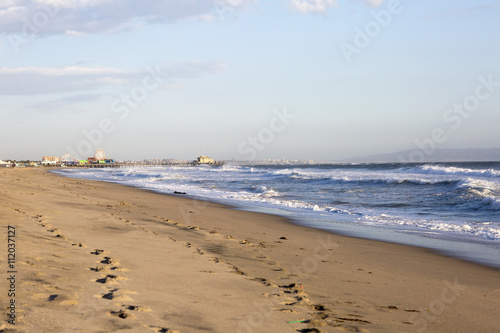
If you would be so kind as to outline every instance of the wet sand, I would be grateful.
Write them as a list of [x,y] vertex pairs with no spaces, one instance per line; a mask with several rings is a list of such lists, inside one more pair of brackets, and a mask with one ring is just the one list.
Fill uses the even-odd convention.
[[[500,323],[500,270],[442,256],[420,248],[341,236],[292,224],[280,217],[236,210],[226,206],[166,195],[116,184],[65,178],[53,174],[44,169],[0,169],[0,216],[2,245],[8,237],[8,225],[16,230],[15,297],[7,297],[10,284],[6,266],[7,246],[1,248],[0,300],[3,311],[0,329],[6,332],[349,332],[496,332]],[[10,299],[15,299],[16,326],[7,323]]]

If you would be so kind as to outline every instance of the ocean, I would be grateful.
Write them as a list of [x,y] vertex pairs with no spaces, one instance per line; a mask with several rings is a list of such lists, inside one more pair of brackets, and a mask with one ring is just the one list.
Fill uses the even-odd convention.
[[500,268],[500,162],[462,162],[464,163],[390,164],[318,164],[296,165],[225,165],[221,167],[133,167],[98,169],[62,169],[55,172],[71,177],[113,182],[152,190],[163,193],[185,192],[187,197],[232,205],[240,209],[270,213],[285,216],[297,223],[342,234],[430,248],[442,253]]

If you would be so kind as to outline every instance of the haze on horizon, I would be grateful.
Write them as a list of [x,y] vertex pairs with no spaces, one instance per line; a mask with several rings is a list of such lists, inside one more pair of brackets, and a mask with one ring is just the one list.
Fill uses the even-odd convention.
[[500,28],[500,4],[492,0],[399,1],[395,0],[302,0],[262,1],[254,0],[132,1],[9,0],[0,3],[0,110],[2,117],[0,159],[38,159],[47,155],[60,156],[66,153],[86,158],[100,147],[115,159],[173,158],[190,160],[203,153],[219,159],[263,159],[270,158],[335,160],[415,149],[431,154],[433,149],[462,148],[496,148],[500,141],[500,77],[498,32]]

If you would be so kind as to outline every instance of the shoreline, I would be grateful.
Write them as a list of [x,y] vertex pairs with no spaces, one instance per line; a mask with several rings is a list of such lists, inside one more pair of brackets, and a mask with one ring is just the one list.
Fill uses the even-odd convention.
[[[7,197],[1,204],[3,214],[23,231],[19,236],[19,250],[25,253],[22,269],[26,278],[20,281],[20,287],[30,290],[20,301],[19,320],[28,328],[35,323],[56,331],[64,331],[69,324],[57,319],[57,326],[50,326],[50,319],[64,318],[82,328],[86,320],[94,330],[114,330],[125,325],[132,331],[202,331],[235,332],[290,331],[313,329],[326,332],[348,331],[373,332],[463,331],[492,330],[500,324],[496,314],[500,306],[500,273],[497,269],[434,253],[429,249],[344,236],[295,224],[282,217],[240,210],[230,206],[195,200],[119,184],[65,177],[42,170],[8,170],[0,180],[0,190]],[[189,326],[194,322],[200,323],[195,327]]]
[[[488,257],[485,256],[490,247],[490,240],[476,239],[471,237],[469,242],[465,235],[457,235],[461,238],[451,239],[447,239],[444,237],[427,237],[423,234],[419,233],[415,234],[386,226],[364,226],[348,227],[343,230],[339,228],[339,223],[332,221],[332,225],[324,224],[322,227],[323,221],[312,223],[308,222],[307,218],[299,218],[287,216],[287,211],[277,207],[248,206],[219,202],[215,199],[202,199],[189,195],[182,195],[162,192],[154,189],[142,188],[117,182],[102,180],[109,183],[127,186],[169,196],[186,199],[212,203],[233,209],[270,215],[286,219],[291,224],[323,231],[335,235],[359,239],[376,241],[420,248],[442,256],[459,260],[498,270],[500,270],[500,260],[493,261],[500,256],[500,253],[489,253]],[[86,179],[84,178],[72,177],[62,174],[58,174],[52,170],[48,170],[58,175],[78,179]],[[379,235],[370,234],[362,229],[370,229]],[[442,246],[443,242],[449,246]],[[468,252],[462,248],[467,247]],[[470,251],[471,247],[476,250]],[[386,233],[381,236],[382,232]]]
[[[323,231],[334,235],[363,240],[413,247],[418,249],[425,250],[431,253],[448,258],[462,261],[488,268],[494,269],[500,271],[500,263],[492,263],[482,258],[465,257],[460,251],[453,252],[453,250],[437,246],[437,242],[444,242],[452,244],[465,246],[470,245],[483,247],[487,247],[489,243],[480,241],[469,243],[465,240],[450,240],[442,238],[428,238],[433,240],[429,241],[427,246],[422,244],[426,238],[424,235],[407,233],[397,229],[393,229],[389,227],[371,226],[363,226],[358,229],[371,228],[380,232],[387,231],[394,234],[393,237],[398,235],[408,239],[408,243],[401,240],[391,240],[387,237],[381,237],[371,236],[364,232],[349,230],[342,231],[336,227],[330,227],[326,226],[322,227],[307,223],[307,219],[292,218],[288,218],[284,215],[277,213],[267,212],[263,210],[227,205],[238,210],[266,214],[286,218],[290,224]],[[207,200],[209,203],[214,201]]]

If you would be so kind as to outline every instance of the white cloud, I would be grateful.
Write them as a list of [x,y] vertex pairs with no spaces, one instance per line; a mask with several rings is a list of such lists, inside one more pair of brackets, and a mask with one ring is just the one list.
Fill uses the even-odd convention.
[[124,80],[129,81],[138,75],[138,72],[122,70],[116,68],[102,67],[83,67],[73,66],[64,68],[54,67],[33,67],[11,68],[0,68],[0,94],[5,95],[33,95],[57,93],[64,93],[76,91],[87,91],[95,89],[102,86],[111,85],[116,85],[109,80]]
[[219,17],[219,18],[223,19],[224,14],[231,13],[232,13],[239,10],[246,9],[252,5],[256,4],[259,0],[213,0],[213,4]]
[[365,0],[365,2],[369,5],[374,7],[378,7],[378,6],[382,5],[384,0]]
[[65,32],[65,34],[71,36],[80,37],[86,35],[86,33],[82,32],[80,32],[72,30],[69,30]]
[[[289,0],[293,8],[303,13],[318,13],[325,14],[330,7],[338,7],[339,5],[337,0]],[[384,0],[364,0],[365,4],[373,7],[377,7],[383,4]]]
[[121,74],[130,73],[126,71],[115,68],[107,67],[100,67],[98,66],[92,67],[70,66],[61,68],[55,67],[32,67],[10,68],[0,67],[0,75],[5,74],[31,74],[35,75],[58,76],[83,75]]
[[65,109],[76,104],[93,102],[101,100],[102,96],[98,94],[83,94],[79,95],[76,95],[64,97],[53,100],[44,101],[32,104],[26,108],[32,109],[43,112],[52,112],[57,111],[64,108]]
[[291,0],[292,6],[297,10],[304,13],[325,13],[329,7],[337,7],[338,5],[337,0]]
[[258,0],[185,0],[181,1],[165,0],[37,0],[5,0],[0,3],[0,33],[9,33],[27,35],[38,35],[63,34],[76,35],[100,33],[112,33],[129,29],[133,29],[143,23],[147,24],[170,23],[178,21],[191,19],[208,20],[221,9],[234,11],[245,8]]
[[[145,70],[125,70],[111,67],[87,66],[71,66],[69,67],[32,67],[10,68],[0,67],[0,95],[37,95],[86,91],[91,91],[106,86],[121,86],[134,84],[141,81],[149,72]],[[160,77],[165,80],[165,84],[174,83],[181,79],[190,79],[220,73],[226,65],[218,62],[187,62],[168,63],[152,66]]]

